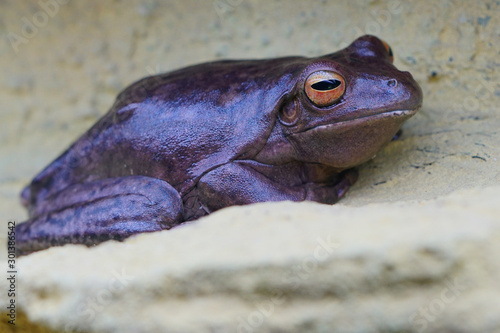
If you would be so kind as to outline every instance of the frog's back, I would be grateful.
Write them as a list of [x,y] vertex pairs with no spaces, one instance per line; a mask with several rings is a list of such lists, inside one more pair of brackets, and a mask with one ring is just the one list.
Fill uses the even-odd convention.
[[131,175],[144,175],[167,181],[182,194],[190,189],[205,172],[238,158],[255,156],[266,141],[274,124],[279,103],[290,87],[290,83],[303,67],[303,58],[286,58],[282,59],[255,61],[225,61],[193,66],[169,73],[143,79],[130,86],[119,95],[111,110],[58,158],[39,174],[23,192],[22,197],[25,204],[35,204],[37,198],[55,193],[72,184],[107,178]]

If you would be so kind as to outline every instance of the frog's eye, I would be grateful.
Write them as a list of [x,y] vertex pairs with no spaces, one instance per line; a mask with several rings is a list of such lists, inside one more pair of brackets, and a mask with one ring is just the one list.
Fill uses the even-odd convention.
[[319,71],[311,74],[307,79],[305,85],[305,92],[310,101],[317,106],[322,107],[329,106],[333,104],[341,98],[345,91],[345,81],[343,77],[337,73],[329,71]]
[[391,62],[392,64],[394,59],[393,55],[393,52],[390,46],[384,41],[382,41],[383,44],[389,56]]

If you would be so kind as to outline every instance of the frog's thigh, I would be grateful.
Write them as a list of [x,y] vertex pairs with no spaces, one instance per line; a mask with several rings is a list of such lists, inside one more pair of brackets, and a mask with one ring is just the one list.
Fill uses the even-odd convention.
[[231,163],[219,167],[211,171],[202,177],[198,183],[197,188],[200,201],[211,211],[225,207],[235,205],[241,205],[259,202],[272,201],[282,201],[286,200],[297,201],[303,201],[306,197],[306,189],[299,187],[289,187],[276,183],[250,167],[237,163]]
[[179,193],[170,185],[166,182],[158,179],[141,176],[127,176],[129,177],[112,178],[91,182],[72,185],[50,198],[45,205],[36,212],[34,216],[24,223],[17,226],[16,231],[18,249],[19,253],[27,253],[52,246],[70,243],[93,245],[109,239],[123,240],[133,234],[168,229],[181,222],[182,202]]

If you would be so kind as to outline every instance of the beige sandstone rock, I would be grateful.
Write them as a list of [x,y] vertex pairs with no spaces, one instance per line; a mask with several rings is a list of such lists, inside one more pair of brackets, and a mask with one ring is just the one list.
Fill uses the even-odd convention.
[[373,204],[362,207],[328,206],[311,203],[281,203],[229,208],[194,223],[170,231],[140,235],[123,243],[109,242],[91,249],[72,245],[41,252],[19,259],[19,302],[32,320],[60,329],[74,327],[88,331],[145,332],[161,331],[176,332],[331,332],[381,331],[472,332],[486,332],[500,329],[499,280],[500,225],[499,186],[482,189],[463,191],[435,201]]
[[[389,42],[395,51],[395,65],[412,73],[424,89],[424,107],[405,124],[403,136],[380,152],[376,158],[360,168],[360,179],[344,199],[333,207],[310,203],[279,203],[230,208],[173,231],[138,236],[123,243],[109,242],[92,249],[76,246],[55,248],[18,259],[17,304],[32,322],[28,328],[15,327],[22,333],[48,326],[60,331],[73,328],[90,332],[447,332],[500,332],[500,269],[499,250],[500,203],[500,94],[499,73],[500,7],[496,1],[305,1],[237,1],[231,0],[166,2],[150,0],[118,2],[43,0],[39,2],[9,2],[1,5],[0,87],[0,210],[4,227],[0,232],[0,264],[6,271],[6,221],[27,218],[17,199],[22,186],[106,112],[119,90],[143,76],[213,59],[271,57],[296,54],[315,56],[339,49],[361,34],[373,33]],[[0,279],[0,307],[5,310],[7,279]],[[0,331],[12,330],[3,313]],[[34,30],[25,30],[26,21],[34,25]],[[13,43],[13,33],[23,42]]]

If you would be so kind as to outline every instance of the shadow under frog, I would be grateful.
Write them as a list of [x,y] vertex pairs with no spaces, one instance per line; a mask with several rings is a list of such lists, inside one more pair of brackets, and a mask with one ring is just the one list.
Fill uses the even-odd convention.
[[30,219],[16,227],[18,253],[23,254],[68,243],[94,245],[109,239],[122,240],[136,233],[165,230],[228,206],[268,201],[298,201],[309,200],[329,204],[335,203],[358,178],[354,167],[369,160],[392,139],[404,121],[417,112],[422,102],[422,91],[409,72],[399,71],[392,63],[392,51],[388,45],[374,36],[362,36],[346,48],[335,53],[316,58],[294,57],[261,60],[219,61],[197,65],[140,80],[120,93],[110,111],[105,115],[67,150],[40,173],[22,193],[23,204],[29,209]]

